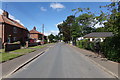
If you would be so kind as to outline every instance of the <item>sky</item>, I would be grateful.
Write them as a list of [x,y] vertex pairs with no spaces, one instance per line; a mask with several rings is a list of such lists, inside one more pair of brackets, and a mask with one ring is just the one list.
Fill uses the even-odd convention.
[[[95,13],[99,13],[101,11],[99,10],[103,10],[105,13],[107,10],[102,8],[102,9],[99,8],[99,6],[103,6],[108,4],[111,2],[3,2],[2,5],[2,9],[0,9],[0,15],[2,12],[2,10],[4,10],[8,11],[10,15],[9,17],[17,21],[23,25],[29,30],[33,29],[34,26],[36,26],[37,30],[40,32],[42,32],[42,24],[44,24],[44,27],[45,35],[48,35],[52,33],[52,34],[56,35],[59,31],[57,27],[57,24],[61,23],[63,21],[68,17],[66,16],[73,15],[75,12],[72,11],[72,9],[81,8],[87,8],[89,7],[91,11]],[[80,13],[76,15],[76,16],[80,15]],[[95,25],[98,26],[100,25]]]

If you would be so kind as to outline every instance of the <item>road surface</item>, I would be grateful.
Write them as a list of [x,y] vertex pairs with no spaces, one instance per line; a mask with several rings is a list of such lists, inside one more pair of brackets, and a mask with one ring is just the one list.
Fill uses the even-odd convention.
[[21,69],[12,75],[8,77],[13,78],[115,78],[100,68],[95,64],[88,59],[90,58],[88,58],[80,53],[80,52],[77,51],[67,45],[63,43],[58,43],[53,47],[52,47],[42,55],[32,62]]

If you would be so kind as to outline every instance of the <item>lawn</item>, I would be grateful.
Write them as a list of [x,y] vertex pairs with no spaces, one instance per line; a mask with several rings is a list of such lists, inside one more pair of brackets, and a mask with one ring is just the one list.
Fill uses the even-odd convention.
[[19,54],[7,53],[0,53],[0,62],[8,61],[8,60],[18,57],[22,55],[25,55],[23,54]]
[[39,49],[40,48],[44,48],[46,46],[36,46],[32,47],[29,48],[35,48]]
[[27,53],[29,53],[35,51],[35,49],[17,49],[19,50],[15,50],[13,51],[0,53],[0,62],[2,62],[10,60],[23,55]]
[[4,49],[0,49],[0,53],[4,52],[5,50]]
[[19,50],[10,51],[10,53],[17,53],[24,54],[29,53],[35,51],[35,49],[17,49]]
[[[44,47],[46,46],[33,46],[35,47],[31,47],[24,49],[20,49],[8,52],[4,52],[4,50],[1,50],[2,53],[0,53],[0,62],[4,62],[18,57],[23,55],[29,53],[36,51],[36,50]],[[29,48],[30,48],[30,49],[29,50]],[[31,48],[32,48],[32,49],[31,50]]]

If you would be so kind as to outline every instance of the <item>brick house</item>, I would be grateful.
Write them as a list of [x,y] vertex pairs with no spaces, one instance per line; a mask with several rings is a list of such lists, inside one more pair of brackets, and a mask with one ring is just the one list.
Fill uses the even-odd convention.
[[[39,40],[40,40],[40,41],[42,44],[47,42],[47,36],[46,36],[42,33],[38,32],[36,29],[36,27],[35,27],[31,30],[30,31],[30,37],[31,39],[35,39],[36,41]],[[43,38],[44,36],[44,42],[42,42]]]
[[42,40],[42,38],[43,34],[37,31],[35,26],[33,29],[29,31],[30,33],[30,38],[37,40]]
[[24,42],[27,40],[28,40],[29,35],[29,31],[26,29],[28,28],[26,28],[22,25],[16,21],[12,19],[9,18],[9,13],[5,11],[4,10],[2,15],[0,15],[0,37],[2,40],[2,44],[7,43],[12,43],[17,41]]

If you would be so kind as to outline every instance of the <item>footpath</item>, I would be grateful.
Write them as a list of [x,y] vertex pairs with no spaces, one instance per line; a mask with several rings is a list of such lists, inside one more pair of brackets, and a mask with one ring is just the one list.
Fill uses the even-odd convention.
[[56,44],[45,44],[47,45],[43,48],[41,48],[34,52],[29,53],[20,57],[10,60],[0,64],[1,66],[2,64],[2,78],[5,78],[11,74],[15,71],[20,68],[34,59],[39,56],[46,51],[46,50],[55,45]]
[[75,46],[69,45],[72,49],[73,48],[78,51],[82,54],[87,57],[94,63],[104,70],[105,71],[119,79],[120,79],[120,63],[115,62],[105,59],[107,58],[102,58],[99,56],[98,55],[98,54],[91,51],[79,48]]

